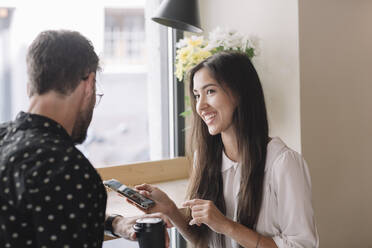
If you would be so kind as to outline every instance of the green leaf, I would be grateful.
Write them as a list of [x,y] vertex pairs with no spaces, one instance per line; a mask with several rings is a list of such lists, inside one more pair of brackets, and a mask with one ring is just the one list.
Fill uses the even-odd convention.
[[249,58],[253,58],[254,56],[254,48],[247,48],[245,52]]
[[184,117],[185,119],[186,117],[191,115],[192,111],[193,110],[189,109],[187,110],[183,111],[185,112],[180,113],[180,116]]
[[222,46],[218,46],[220,47],[217,47],[211,50],[211,53],[214,54],[225,50],[226,49]]
[[186,95],[184,98],[185,102],[186,105],[189,106],[190,106],[190,97]]
[[191,129],[191,126],[188,126],[183,129],[181,130],[184,132],[185,132],[190,129]]

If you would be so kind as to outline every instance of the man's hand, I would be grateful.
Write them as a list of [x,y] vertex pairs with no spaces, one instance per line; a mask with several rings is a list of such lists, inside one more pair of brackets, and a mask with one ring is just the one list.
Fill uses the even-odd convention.
[[[152,214],[146,214],[141,216],[129,217],[119,217],[115,218],[112,224],[114,233],[122,237],[133,241],[137,239],[136,234],[133,228],[133,226],[136,222],[137,219],[142,218],[161,218],[165,223],[167,228],[173,227],[173,226],[169,220],[164,214],[158,213],[154,213]],[[169,238],[168,233],[165,228],[165,235],[166,247],[169,247],[170,242]]]
[[124,238],[131,240],[136,240],[136,235],[134,231],[133,226],[136,222],[137,219],[141,217],[116,217],[113,222],[112,224],[114,233]]

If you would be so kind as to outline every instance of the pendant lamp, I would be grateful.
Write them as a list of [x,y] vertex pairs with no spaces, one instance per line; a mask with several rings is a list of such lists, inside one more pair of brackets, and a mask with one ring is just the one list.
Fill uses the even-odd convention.
[[200,21],[198,4],[198,0],[163,0],[156,13],[152,20],[160,24],[177,29],[190,32],[199,33],[203,32],[200,26]]

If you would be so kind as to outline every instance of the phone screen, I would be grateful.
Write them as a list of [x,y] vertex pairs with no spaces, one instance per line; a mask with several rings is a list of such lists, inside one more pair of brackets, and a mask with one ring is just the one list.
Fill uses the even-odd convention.
[[155,203],[154,201],[142,195],[136,191],[122,184],[118,181],[114,179],[112,179],[103,182],[105,186],[117,192],[126,197],[132,201],[137,205],[142,208],[147,209],[154,205]]
[[123,194],[124,192],[124,195],[133,201],[139,204],[146,203],[146,204],[150,204],[150,202],[154,202],[150,199],[149,199],[137,192],[132,189],[128,188],[125,188]]

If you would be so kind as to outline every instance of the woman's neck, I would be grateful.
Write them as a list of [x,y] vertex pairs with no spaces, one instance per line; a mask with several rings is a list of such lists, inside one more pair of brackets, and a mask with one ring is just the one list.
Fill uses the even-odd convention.
[[234,131],[233,133],[232,131],[227,133],[225,132],[221,133],[221,136],[224,148],[224,151],[227,157],[231,160],[235,162],[238,162],[239,160],[239,154],[238,147],[237,138]]

